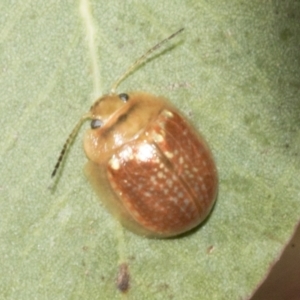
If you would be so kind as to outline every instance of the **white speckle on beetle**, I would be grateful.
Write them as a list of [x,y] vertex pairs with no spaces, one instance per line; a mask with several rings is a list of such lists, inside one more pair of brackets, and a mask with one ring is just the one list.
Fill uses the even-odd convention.
[[178,198],[176,197],[172,197],[171,199],[171,203],[172,202],[176,204],[178,204]]
[[172,112],[166,110],[163,112],[166,117],[171,118],[174,116]]
[[160,162],[159,167],[161,169],[165,168],[165,166],[162,162],[161,164]]
[[165,188],[164,187],[163,192],[166,196],[169,192],[169,189]]
[[170,159],[172,159],[174,156],[172,152],[166,151],[168,152],[165,152],[166,157]]
[[147,197],[151,197],[151,193],[150,193],[146,191],[145,193],[144,191],[144,196]]
[[173,180],[171,179],[167,179],[166,182],[167,185],[170,189],[173,185]]
[[187,206],[188,206],[190,202],[190,200],[188,199],[184,199],[184,201],[183,201],[186,207]]
[[132,160],[134,158],[132,149],[130,147],[126,147],[119,153],[121,160]]
[[154,142],[158,143],[162,143],[164,140],[164,138],[161,134],[153,133],[153,138]]
[[156,176],[152,175],[151,177],[150,175],[150,180],[154,186],[155,185],[157,184]]
[[117,170],[120,168],[120,162],[118,158],[114,157],[112,157],[109,162],[109,166],[110,165],[112,169]]
[[136,154],[135,153],[135,158],[140,161],[142,162],[146,162],[151,160],[154,156],[154,151],[153,146],[145,143],[140,145]]
[[159,171],[157,174],[157,177],[161,179],[162,178],[164,178],[164,176],[163,172]]

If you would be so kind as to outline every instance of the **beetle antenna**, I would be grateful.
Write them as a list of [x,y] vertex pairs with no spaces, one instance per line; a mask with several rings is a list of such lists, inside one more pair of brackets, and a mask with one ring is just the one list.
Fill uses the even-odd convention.
[[111,94],[114,94],[116,89],[120,83],[122,81],[138,66],[143,63],[148,56],[153,52],[161,47],[162,45],[170,40],[180,33],[185,29],[183,28],[180,29],[168,37],[164,39],[157,44],[136,60],[119,78],[113,85],[111,89]]
[[84,121],[91,118],[91,114],[90,113],[86,113],[88,114],[83,115],[75,126],[71,133],[69,135],[63,146],[63,147],[57,160],[57,162],[51,175],[52,179],[55,176],[59,168],[67,150],[72,142],[76,136],[81,126]]

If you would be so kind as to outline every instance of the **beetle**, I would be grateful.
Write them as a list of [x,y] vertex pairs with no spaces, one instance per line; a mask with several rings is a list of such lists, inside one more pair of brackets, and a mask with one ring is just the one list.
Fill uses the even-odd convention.
[[131,65],[128,69],[116,82],[111,89],[111,93],[101,97],[91,106],[90,111],[81,118],[69,136],[64,145],[52,174],[52,178],[56,173],[67,149],[85,120],[91,119],[91,128],[86,133],[84,139],[84,148],[88,161],[85,172],[93,187],[100,196],[108,210],[128,229],[138,234],[150,237],[165,238],[179,235],[190,230],[200,224],[209,214],[214,204],[218,188],[218,176],[216,166],[211,151],[204,138],[166,98],[144,92],[116,93],[115,90],[121,81],[148,57],[148,55],[182,31],[182,28],[149,50]]

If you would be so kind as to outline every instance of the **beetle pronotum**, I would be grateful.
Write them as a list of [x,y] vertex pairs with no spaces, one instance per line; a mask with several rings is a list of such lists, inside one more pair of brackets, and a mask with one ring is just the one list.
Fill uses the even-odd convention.
[[110,93],[99,98],[91,107],[89,112],[83,115],[65,142],[52,175],[55,176],[66,151],[85,120],[91,119],[91,129],[87,131],[84,140],[84,150],[89,160],[86,166],[85,171],[94,188],[114,216],[126,227],[136,233],[152,237],[166,237],[175,236],[190,230],[202,222],[210,212],[216,198],[218,186],[217,170],[209,147],[203,138],[186,120],[182,115],[167,99],[143,92],[136,92],[116,94],[116,90],[121,81],[126,77],[154,51],[181,32],[182,28],[150,49],[130,66],[113,85]]

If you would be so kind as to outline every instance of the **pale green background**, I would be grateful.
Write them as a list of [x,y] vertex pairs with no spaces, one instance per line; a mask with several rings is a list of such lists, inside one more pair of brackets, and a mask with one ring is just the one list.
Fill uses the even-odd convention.
[[[127,259],[131,278],[127,299],[243,299],[249,296],[263,278],[291,235],[300,213],[299,171],[300,167],[300,77],[299,73],[300,1],[203,1],[199,0],[175,1],[95,1],[90,3],[90,13],[84,18],[82,13],[89,3],[85,1],[2,1],[0,5],[0,123],[1,127],[0,220],[0,299],[119,299],[124,297],[116,288],[115,282],[119,263]],[[195,232],[182,238],[167,240],[150,240],[121,229],[117,222],[107,213],[90,187],[82,171],[86,159],[81,146],[83,133],[88,124],[81,130],[61,169],[55,189],[51,192],[48,188],[52,183],[50,175],[62,145],[76,122],[100,94],[108,92],[114,80],[140,55],[160,40],[183,26],[185,31],[153,56],[148,62],[139,68],[119,87],[119,91],[142,90],[166,96],[188,116],[207,138],[216,159],[220,177],[219,199],[209,220]],[[95,35],[88,39],[90,17]]]

